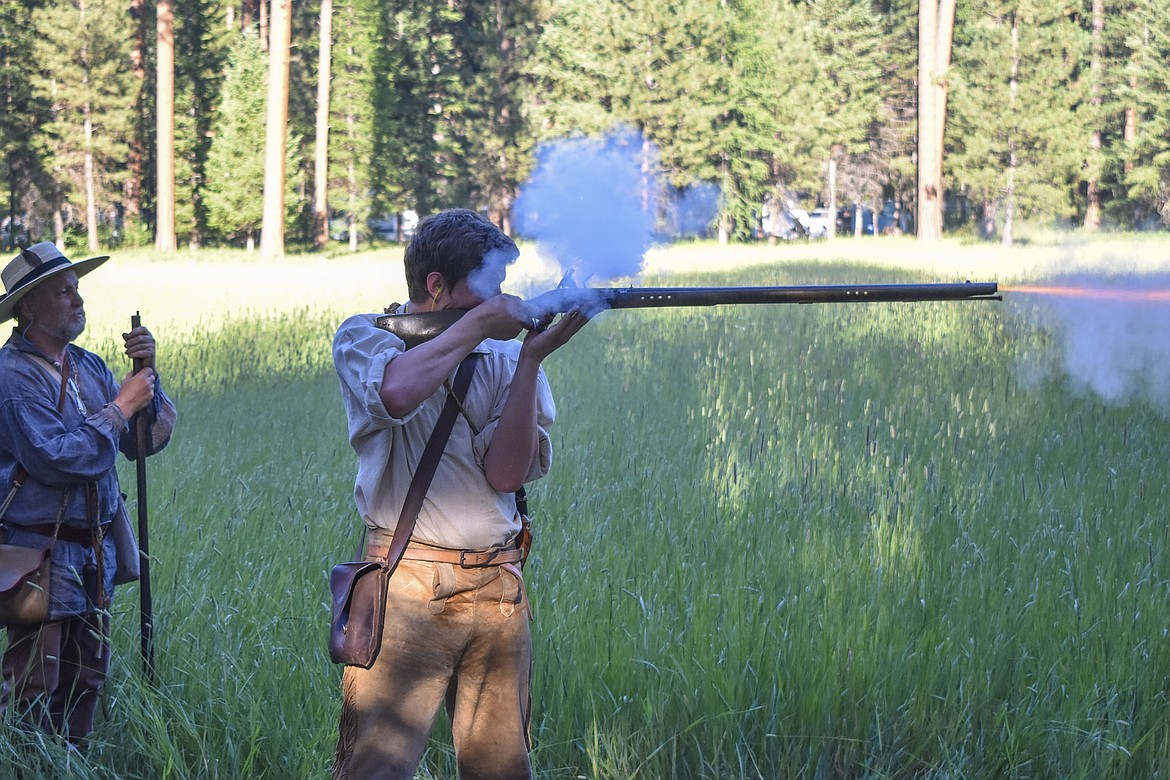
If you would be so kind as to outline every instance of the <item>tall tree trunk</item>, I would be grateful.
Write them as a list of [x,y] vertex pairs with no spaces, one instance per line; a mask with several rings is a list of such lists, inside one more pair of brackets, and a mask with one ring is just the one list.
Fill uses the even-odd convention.
[[284,219],[286,179],[288,99],[290,66],[291,22],[291,0],[273,0],[272,5],[269,56],[263,211],[260,247],[261,256],[267,258],[281,257],[284,253]]
[[979,230],[979,234],[980,238],[986,241],[991,241],[995,236],[996,232],[995,217],[998,206],[997,201],[991,200],[985,200],[980,203]]
[[[1131,104],[1126,107],[1124,113],[1124,121],[1123,138],[1125,146],[1127,150],[1135,143],[1137,132],[1137,108]],[[1133,160],[1127,159],[1124,164],[1124,169],[1127,173],[1131,171],[1133,167]],[[1136,90],[1138,85],[1136,76],[1130,76],[1130,83],[1131,90]]]
[[[1015,137],[1008,137],[1008,155],[1007,178],[1004,189],[1004,202],[1005,212],[1001,244],[1007,248],[1014,244],[1014,219],[1017,204],[1015,194],[1016,172],[1018,165],[1018,160]],[[1009,87],[1009,116],[1015,116],[1017,97],[1020,59],[1019,42],[1019,24],[1018,17],[1014,12],[1011,17],[1011,67]]]
[[53,209],[52,217],[54,236],[54,243],[60,251],[64,252],[66,248],[64,243],[65,227],[65,223],[61,208],[59,205]]
[[[90,103],[86,102],[81,106],[83,125],[84,154],[83,159],[83,176],[85,195],[87,239],[87,246],[90,252],[96,252],[100,246],[98,237],[95,175],[95,168],[93,156],[93,128]],[[83,87],[88,91],[90,80],[90,57],[88,47],[83,45],[80,54]],[[84,0],[79,5],[81,23],[86,24],[87,9]]]
[[83,109],[83,129],[85,142],[84,163],[84,181],[86,201],[87,246],[90,252],[97,252],[100,247],[100,243],[98,234],[95,174],[95,167],[92,149],[93,139],[93,128],[88,103]]
[[[356,252],[358,247],[358,235],[356,214],[358,207],[358,186],[354,161],[351,155],[347,165],[348,189],[349,205],[347,223],[349,227],[348,234],[349,247],[351,252]],[[401,217],[397,221],[397,227],[401,238]],[[350,122],[352,130],[352,116]]]
[[[721,202],[720,212],[718,220],[717,231],[718,242],[720,246],[727,246],[730,242],[730,237],[732,228],[731,217],[725,202]],[[723,192],[725,198],[728,191],[727,184],[729,177],[729,159],[726,152],[720,152],[720,171],[723,184]]]
[[174,86],[174,20],[171,0],[159,0],[157,4],[157,81],[156,92],[157,156],[156,249],[163,252],[172,252],[176,249],[175,204],[175,187]]
[[[13,155],[9,151],[8,160],[9,186],[8,232],[3,247],[6,252],[16,247],[19,234],[17,213],[18,209],[16,169],[12,163]],[[7,102],[11,100],[10,93],[6,92]]]
[[944,198],[942,171],[947,95],[946,75],[950,65],[955,9],[955,0],[920,0],[919,7],[918,118],[918,205],[917,236],[920,241],[936,241],[941,238]]
[[516,66],[516,39],[514,33],[509,29],[508,4],[505,0],[495,0],[494,7],[497,37],[497,52],[500,64],[500,69],[495,79],[496,87],[494,123],[498,133],[499,150],[496,157],[496,169],[490,179],[489,207],[495,214],[494,222],[507,234],[511,234],[511,208],[515,199],[514,189],[510,184],[510,161],[507,153],[514,140],[514,132],[512,128],[514,101],[511,84]]
[[[259,38],[262,51],[269,51],[269,31],[268,8],[268,0],[258,0],[259,24]],[[274,2],[280,2],[283,0],[274,0]]]
[[1100,114],[1102,103],[1101,89],[1103,65],[1104,0],[1092,0],[1092,49],[1090,65],[1091,119],[1094,125],[1090,138],[1090,147],[1086,179],[1087,199],[1084,228],[1089,231],[1098,231],[1101,225],[1102,212],[1100,188],[1100,179],[1102,136],[1100,125],[1102,118]]
[[318,82],[316,124],[314,194],[314,247],[318,250],[324,249],[328,241],[328,208],[327,203],[328,181],[328,146],[330,101],[332,0],[321,0],[320,16]]
[[[1127,157],[1129,152],[1136,141],[1138,120],[1137,107],[1131,103],[1125,107],[1123,137]],[[1131,74],[1129,78],[1129,85],[1132,94],[1136,94],[1138,86],[1137,74],[1140,64],[1135,53],[1131,58]],[[1143,25],[1142,37],[1144,42],[1148,45],[1150,34],[1149,25]],[[1127,158],[1123,168],[1128,174],[1133,168],[1133,161]]]
[[773,191],[773,195],[766,205],[769,217],[769,228],[767,236],[767,244],[774,247],[777,243],[777,238],[779,231],[783,212],[777,189]]
[[131,0],[129,12],[134,27],[133,44],[130,57],[134,83],[135,110],[132,131],[128,140],[127,177],[123,190],[123,197],[126,218],[136,223],[140,217],[145,163],[145,149],[146,65],[147,33],[145,0]]
[[658,214],[650,213],[657,203],[657,194],[654,190],[655,182],[653,163],[653,146],[644,128],[641,135],[642,141],[640,162],[641,184],[641,194],[642,212],[653,226]]
[[828,163],[827,176],[828,202],[829,224],[826,238],[830,241],[834,240],[836,235],[837,189],[837,158],[841,146],[833,145],[830,151],[830,157]]

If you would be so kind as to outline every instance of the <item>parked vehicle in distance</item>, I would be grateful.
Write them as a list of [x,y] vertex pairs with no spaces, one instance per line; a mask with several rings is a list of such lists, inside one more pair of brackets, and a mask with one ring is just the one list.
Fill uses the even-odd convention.
[[913,228],[912,216],[904,209],[900,209],[894,201],[888,199],[883,202],[882,208],[876,215],[871,208],[856,204],[844,206],[839,210],[837,225],[838,233],[842,235],[857,235],[855,214],[860,211],[861,235],[865,236],[882,235],[898,235],[912,232]]
[[811,213],[797,206],[791,200],[774,210],[771,198],[766,198],[761,205],[757,224],[753,231],[753,237],[764,239],[774,237],[783,240],[828,238],[831,222],[827,209],[816,209]]
[[[365,228],[359,231],[359,239],[375,239],[383,241],[409,241],[413,234],[418,221],[418,214],[412,210],[406,210],[399,215],[393,214],[378,216],[371,216],[366,220]],[[332,240],[339,241],[349,240],[349,222],[347,214],[343,212],[335,212],[329,221],[329,235]],[[401,236],[398,228],[401,217]]]
[[[367,224],[375,238],[383,240],[399,240],[399,214],[391,214],[378,217],[371,217],[367,220]],[[405,242],[412,237],[418,221],[418,214],[412,210],[407,210],[401,213],[401,240]]]
[[809,238],[813,239],[826,238],[830,236],[831,231],[835,231],[835,219],[829,209],[825,208],[819,208],[809,212],[806,217],[805,225]]
[[[838,233],[847,236],[856,235],[856,206],[846,206],[839,209],[837,224]],[[873,236],[874,232],[873,212],[870,208],[861,207],[861,235]]]

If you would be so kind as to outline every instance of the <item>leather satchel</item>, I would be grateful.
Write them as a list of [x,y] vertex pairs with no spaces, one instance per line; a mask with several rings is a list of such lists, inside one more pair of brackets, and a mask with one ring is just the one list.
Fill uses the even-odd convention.
[[51,548],[39,549],[0,543],[0,623],[7,625],[28,625],[44,622],[49,616],[49,588],[51,573]]
[[[49,614],[50,587],[52,554],[57,532],[63,520],[68,492],[67,489],[57,518],[54,534],[45,548],[34,548],[9,544],[0,544],[0,625],[31,625],[45,622]],[[0,519],[4,515],[28,473],[19,466],[12,485],[0,508]]]
[[372,665],[380,648],[386,605],[389,569],[379,561],[357,561],[339,564],[333,567],[330,578],[330,588],[333,594],[332,621],[329,639],[330,656],[334,662],[368,668]]
[[453,428],[456,416],[469,387],[475,364],[475,352],[465,358],[457,371],[453,386],[424,450],[406,495],[385,562],[364,560],[338,564],[331,570],[332,614],[329,637],[329,651],[332,662],[369,669],[375,662],[383,637],[388,581],[406,548],[424,499]]

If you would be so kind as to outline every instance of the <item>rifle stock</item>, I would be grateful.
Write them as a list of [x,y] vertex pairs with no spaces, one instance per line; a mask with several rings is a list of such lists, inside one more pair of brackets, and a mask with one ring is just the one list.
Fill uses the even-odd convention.
[[[558,314],[579,308],[594,313],[607,309],[699,307],[725,305],[910,302],[974,300],[1001,300],[995,282],[964,282],[959,283],[792,286],[758,287],[595,288],[563,287],[548,291],[528,301],[539,315]],[[444,310],[436,312],[381,315],[375,319],[375,325],[397,335],[409,348],[437,336],[461,318],[467,310]]]

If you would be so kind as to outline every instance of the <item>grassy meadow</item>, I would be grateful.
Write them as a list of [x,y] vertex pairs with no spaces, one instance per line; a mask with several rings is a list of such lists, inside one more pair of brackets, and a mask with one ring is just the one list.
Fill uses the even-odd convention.
[[[553,473],[530,490],[538,541],[526,577],[535,612],[534,764],[543,778],[1170,778],[1170,418],[1147,401],[1111,405],[1075,388],[1060,371],[1059,331],[1045,324],[1027,297],[1003,301],[660,310],[605,313],[546,366],[559,404]],[[291,260],[282,266],[240,258],[114,261],[82,282],[91,324],[82,342],[120,364],[112,337],[136,309],[160,341],[160,372],[181,413],[171,447],[149,462],[157,682],[143,682],[138,655],[138,586],[120,587],[114,613],[114,662],[105,711],[85,757],[4,726],[0,776],[95,778],[325,778],[331,763],[340,692],[325,646],[329,567],[352,556],[360,534],[351,495],[354,469],[328,349],[340,318],[403,297],[399,254]],[[906,262],[862,261],[852,241],[826,249],[723,250],[711,244],[682,247],[650,257],[651,284],[754,285],[1027,278],[1061,263],[1061,255],[951,246],[913,268],[911,244],[878,243]],[[453,777],[450,744],[439,739],[428,753],[420,777]],[[123,485],[133,495],[134,469],[124,463]],[[1170,258],[1163,243],[1143,255]],[[1132,257],[1113,247],[1096,256]]]

